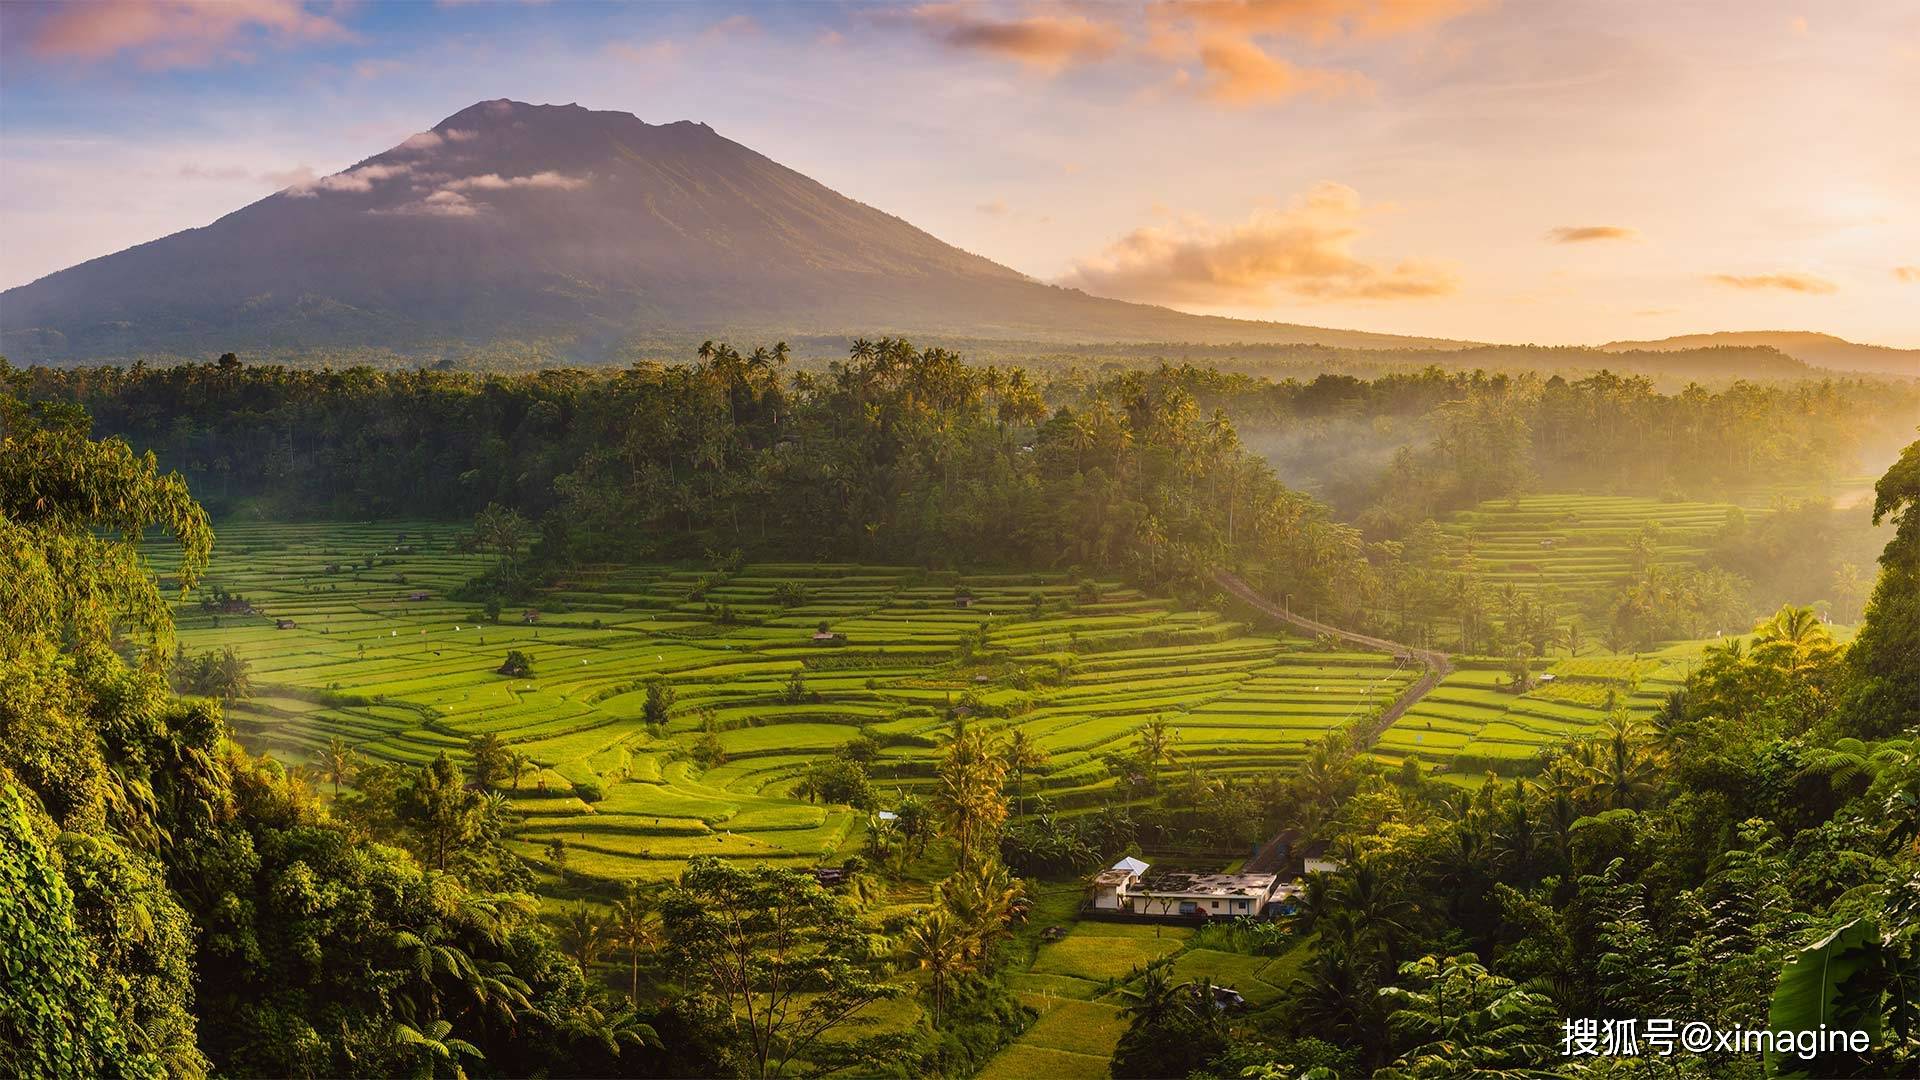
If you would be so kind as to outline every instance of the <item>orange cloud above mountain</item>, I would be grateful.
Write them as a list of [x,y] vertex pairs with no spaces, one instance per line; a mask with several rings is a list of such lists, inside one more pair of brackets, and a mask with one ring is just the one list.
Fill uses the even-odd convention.
[[1122,46],[1127,36],[1117,24],[1077,14],[1030,14],[999,19],[977,5],[962,3],[924,4],[912,10],[909,17],[946,45],[961,50],[985,53],[1047,71],[1106,59]]
[[1301,67],[1271,55],[1249,40],[1220,35],[1205,39],[1199,46],[1199,60],[1208,76],[1201,88],[1206,97],[1220,103],[1237,106],[1282,101],[1305,94],[1322,100],[1371,93],[1372,83],[1357,72]]
[[1283,102],[1303,97],[1327,100],[1370,94],[1374,84],[1361,72],[1329,68],[1280,54],[1279,47],[1290,39],[1295,49],[1308,51],[1337,40],[1387,37],[1437,24],[1483,6],[1483,0],[1159,0],[1143,5],[1031,4],[1017,7],[955,2],[928,3],[904,12],[882,10],[875,18],[884,23],[908,24],[953,49],[986,55],[1050,73],[1099,64],[1123,64],[1159,81],[1159,88],[1234,107]]
[[1488,6],[1490,0],[1160,0],[1151,8],[1154,19],[1162,21],[1185,21],[1203,28],[1247,34],[1278,34],[1322,42],[1345,37],[1377,38],[1406,33],[1445,22]]
[[1077,261],[1060,283],[1096,294],[1136,300],[1207,307],[1258,307],[1286,298],[1326,301],[1418,299],[1456,293],[1459,280],[1450,268],[1428,261],[1409,259],[1384,265],[1355,255],[1353,245],[1365,232],[1364,219],[1377,208],[1365,206],[1353,188],[1325,182],[1281,209],[1260,209],[1242,223],[1221,227],[1196,218],[1135,229],[1097,255]]

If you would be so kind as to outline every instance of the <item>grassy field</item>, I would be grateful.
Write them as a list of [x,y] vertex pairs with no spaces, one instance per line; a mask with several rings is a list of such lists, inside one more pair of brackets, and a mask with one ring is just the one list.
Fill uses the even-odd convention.
[[1564,601],[1582,608],[1607,599],[1632,573],[1632,544],[1644,530],[1650,530],[1654,562],[1665,565],[1691,564],[1705,553],[1707,542],[1737,508],[1750,517],[1765,511],[1764,505],[1737,507],[1733,503],[1670,501],[1628,496],[1543,494],[1488,501],[1450,516],[1444,526],[1463,552],[1476,558],[1484,578],[1494,589],[1509,584],[1527,592],[1555,585]]
[[[1110,783],[1102,755],[1128,747],[1145,720],[1163,714],[1179,729],[1179,752],[1218,774],[1247,774],[1292,764],[1312,741],[1394,697],[1414,676],[1380,654],[1332,652],[1106,582],[1089,592],[1064,574],[958,575],[901,567],[762,563],[716,581],[706,570],[664,566],[587,567],[536,602],[535,622],[518,606],[494,621],[449,594],[488,565],[490,556],[457,551],[455,526],[392,522],[368,525],[224,523],[203,596],[218,588],[247,599],[253,612],[216,614],[185,604],[177,612],[185,650],[231,648],[251,663],[256,694],[230,710],[236,730],[251,747],[300,763],[338,736],[369,757],[419,763],[445,750],[460,756],[470,736],[492,731],[539,765],[511,795],[525,820],[515,837],[522,854],[544,864],[549,840],[564,839],[569,874],[604,881],[665,879],[700,852],[809,865],[850,846],[863,823],[850,809],[797,802],[788,792],[809,761],[864,732],[884,746],[873,773],[887,796],[924,786],[948,709],[964,705],[980,724],[1022,726],[1053,755],[1047,769],[1026,786],[1067,806],[1091,804]],[[648,681],[657,677],[676,694],[668,723],[652,730],[642,719]],[[710,718],[727,761],[703,770],[688,754]],[[497,674],[509,649],[531,657],[531,678]],[[822,622],[844,641],[813,641]]]
[[1541,749],[1567,738],[1591,734],[1600,730],[1615,707],[1643,719],[1659,708],[1668,692],[1682,688],[1689,668],[1698,660],[1701,643],[1693,643],[1635,657],[1587,656],[1546,661],[1535,672],[1553,676],[1522,695],[1513,693],[1505,669],[1470,664],[1449,674],[1440,685],[1394,723],[1376,744],[1375,756],[1394,764],[1415,754],[1423,761],[1475,775],[1491,770],[1507,774],[1524,772]]
[[[524,820],[514,840],[522,854],[544,865],[550,840],[565,840],[567,871],[587,883],[669,879],[696,853],[811,865],[855,844],[863,821],[850,809],[794,800],[792,783],[812,759],[865,732],[883,746],[873,771],[885,799],[925,786],[949,708],[963,706],[985,725],[1020,726],[1051,753],[1049,765],[1025,786],[1069,810],[1097,803],[1111,784],[1103,755],[1130,747],[1145,720],[1164,714],[1179,732],[1178,753],[1217,775],[1248,775],[1291,766],[1312,742],[1394,699],[1417,674],[1381,654],[1328,651],[1203,610],[1187,610],[1108,581],[1087,589],[1061,573],[952,575],[905,567],[759,563],[722,578],[684,566],[586,567],[528,608],[508,609],[497,623],[449,594],[488,565],[490,556],[458,551],[456,526],[414,523],[348,524],[224,523],[203,597],[218,588],[247,599],[253,611],[215,614],[184,604],[177,613],[186,650],[230,648],[251,663],[256,694],[230,710],[236,730],[249,745],[299,763],[338,736],[371,758],[420,763],[445,750],[460,757],[470,736],[492,731],[538,764],[511,795]],[[1498,688],[1499,672],[1464,666],[1384,734],[1376,753],[1391,763],[1410,755],[1467,772],[1519,770],[1547,742],[1599,726],[1611,701],[1645,713],[1684,678],[1689,648],[1640,658],[1561,658],[1552,683],[1520,697]],[[651,728],[642,720],[647,684],[657,677],[676,695],[667,724]],[[704,770],[689,755],[706,721],[715,725],[727,761]],[[497,673],[509,649],[532,658],[531,678]],[[815,642],[821,623],[843,639]]]

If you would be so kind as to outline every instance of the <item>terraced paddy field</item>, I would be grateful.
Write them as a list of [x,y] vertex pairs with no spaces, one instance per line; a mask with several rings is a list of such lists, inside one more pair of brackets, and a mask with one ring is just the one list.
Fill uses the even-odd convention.
[[[251,663],[255,694],[229,713],[243,742],[291,761],[309,760],[336,735],[370,757],[419,764],[444,751],[461,756],[470,737],[491,731],[538,764],[511,795],[524,820],[514,840],[524,855],[545,864],[549,841],[565,840],[567,873],[610,882],[669,878],[698,853],[808,865],[856,842],[863,819],[847,808],[796,801],[789,790],[810,761],[864,732],[883,746],[873,774],[887,797],[928,785],[936,743],[956,707],[989,726],[1021,726],[1052,754],[1045,773],[1027,783],[1068,809],[1097,804],[1110,784],[1101,755],[1130,745],[1147,719],[1164,714],[1178,730],[1180,754],[1222,774],[1244,774],[1290,766],[1314,740],[1394,698],[1416,675],[1382,654],[1330,651],[1110,583],[1083,583],[1059,574],[952,574],[889,566],[757,564],[727,575],[677,566],[591,566],[497,623],[450,595],[492,559],[457,549],[458,527],[423,523],[279,524],[222,523],[211,572],[197,597],[224,590],[251,605],[217,614],[187,603],[176,612],[187,651],[230,648]],[[651,727],[642,718],[650,679],[675,693],[667,723]],[[710,722],[726,761],[703,769],[690,752]],[[509,649],[531,657],[531,678],[498,674]],[[836,639],[814,640],[823,622]]]
[[1643,719],[1657,710],[1669,692],[1680,689],[1705,643],[1687,643],[1637,657],[1567,657],[1550,663],[1543,672],[1552,677],[1523,694],[1512,694],[1504,668],[1493,662],[1466,661],[1390,727],[1375,744],[1375,756],[1395,765],[1409,756],[1475,776],[1491,771],[1509,775],[1529,771],[1538,752],[1555,743],[1599,731],[1616,707]]
[[1711,537],[1737,508],[1751,517],[1767,512],[1767,501],[1757,496],[1749,505],[1724,502],[1673,502],[1629,496],[1542,494],[1486,502],[1451,515],[1442,526],[1455,541],[1457,554],[1474,556],[1487,583],[1495,589],[1510,584],[1527,593],[1554,585],[1563,602],[1585,609],[1606,604],[1632,575],[1633,545],[1644,529],[1653,526],[1654,562],[1665,565],[1694,564],[1705,553]]

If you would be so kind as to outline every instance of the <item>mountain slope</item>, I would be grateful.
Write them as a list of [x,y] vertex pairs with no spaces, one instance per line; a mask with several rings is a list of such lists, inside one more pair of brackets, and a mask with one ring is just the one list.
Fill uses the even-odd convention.
[[335,175],[276,193],[214,222],[73,267],[0,294],[0,346],[16,360],[68,360],[152,354],[204,355],[229,349],[360,347],[397,350],[540,339],[568,359],[593,359],[627,343],[748,333],[940,333],[1037,340],[1318,343],[1349,348],[1442,347],[1463,343],[1197,316],[1055,288],[942,242],[896,217],[856,202],[694,122],[648,125],[630,114],[502,101],[476,103],[424,133]]
[[1684,335],[1651,341],[1615,341],[1599,347],[1608,352],[1645,351],[1673,351],[1727,346],[1772,348],[1812,366],[1837,370],[1920,376],[1920,351],[1856,343],[1827,334],[1801,331],[1747,331]]

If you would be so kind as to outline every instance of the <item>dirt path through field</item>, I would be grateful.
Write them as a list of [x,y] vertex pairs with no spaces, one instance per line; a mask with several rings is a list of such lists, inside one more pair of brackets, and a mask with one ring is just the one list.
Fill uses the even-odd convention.
[[1239,577],[1225,571],[1214,571],[1214,580],[1229,593],[1265,615],[1317,635],[1325,634],[1370,650],[1386,652],[1396,656],[1406,656],[1419,661],[1427,671],[1402,693],[1366,733],[1363,745],[1370,746],[1403,714],[1437,686],[1452,668],[1450,658],[1442,652],[1417,648],[1333,626],[1295,614],[1270,602]]

